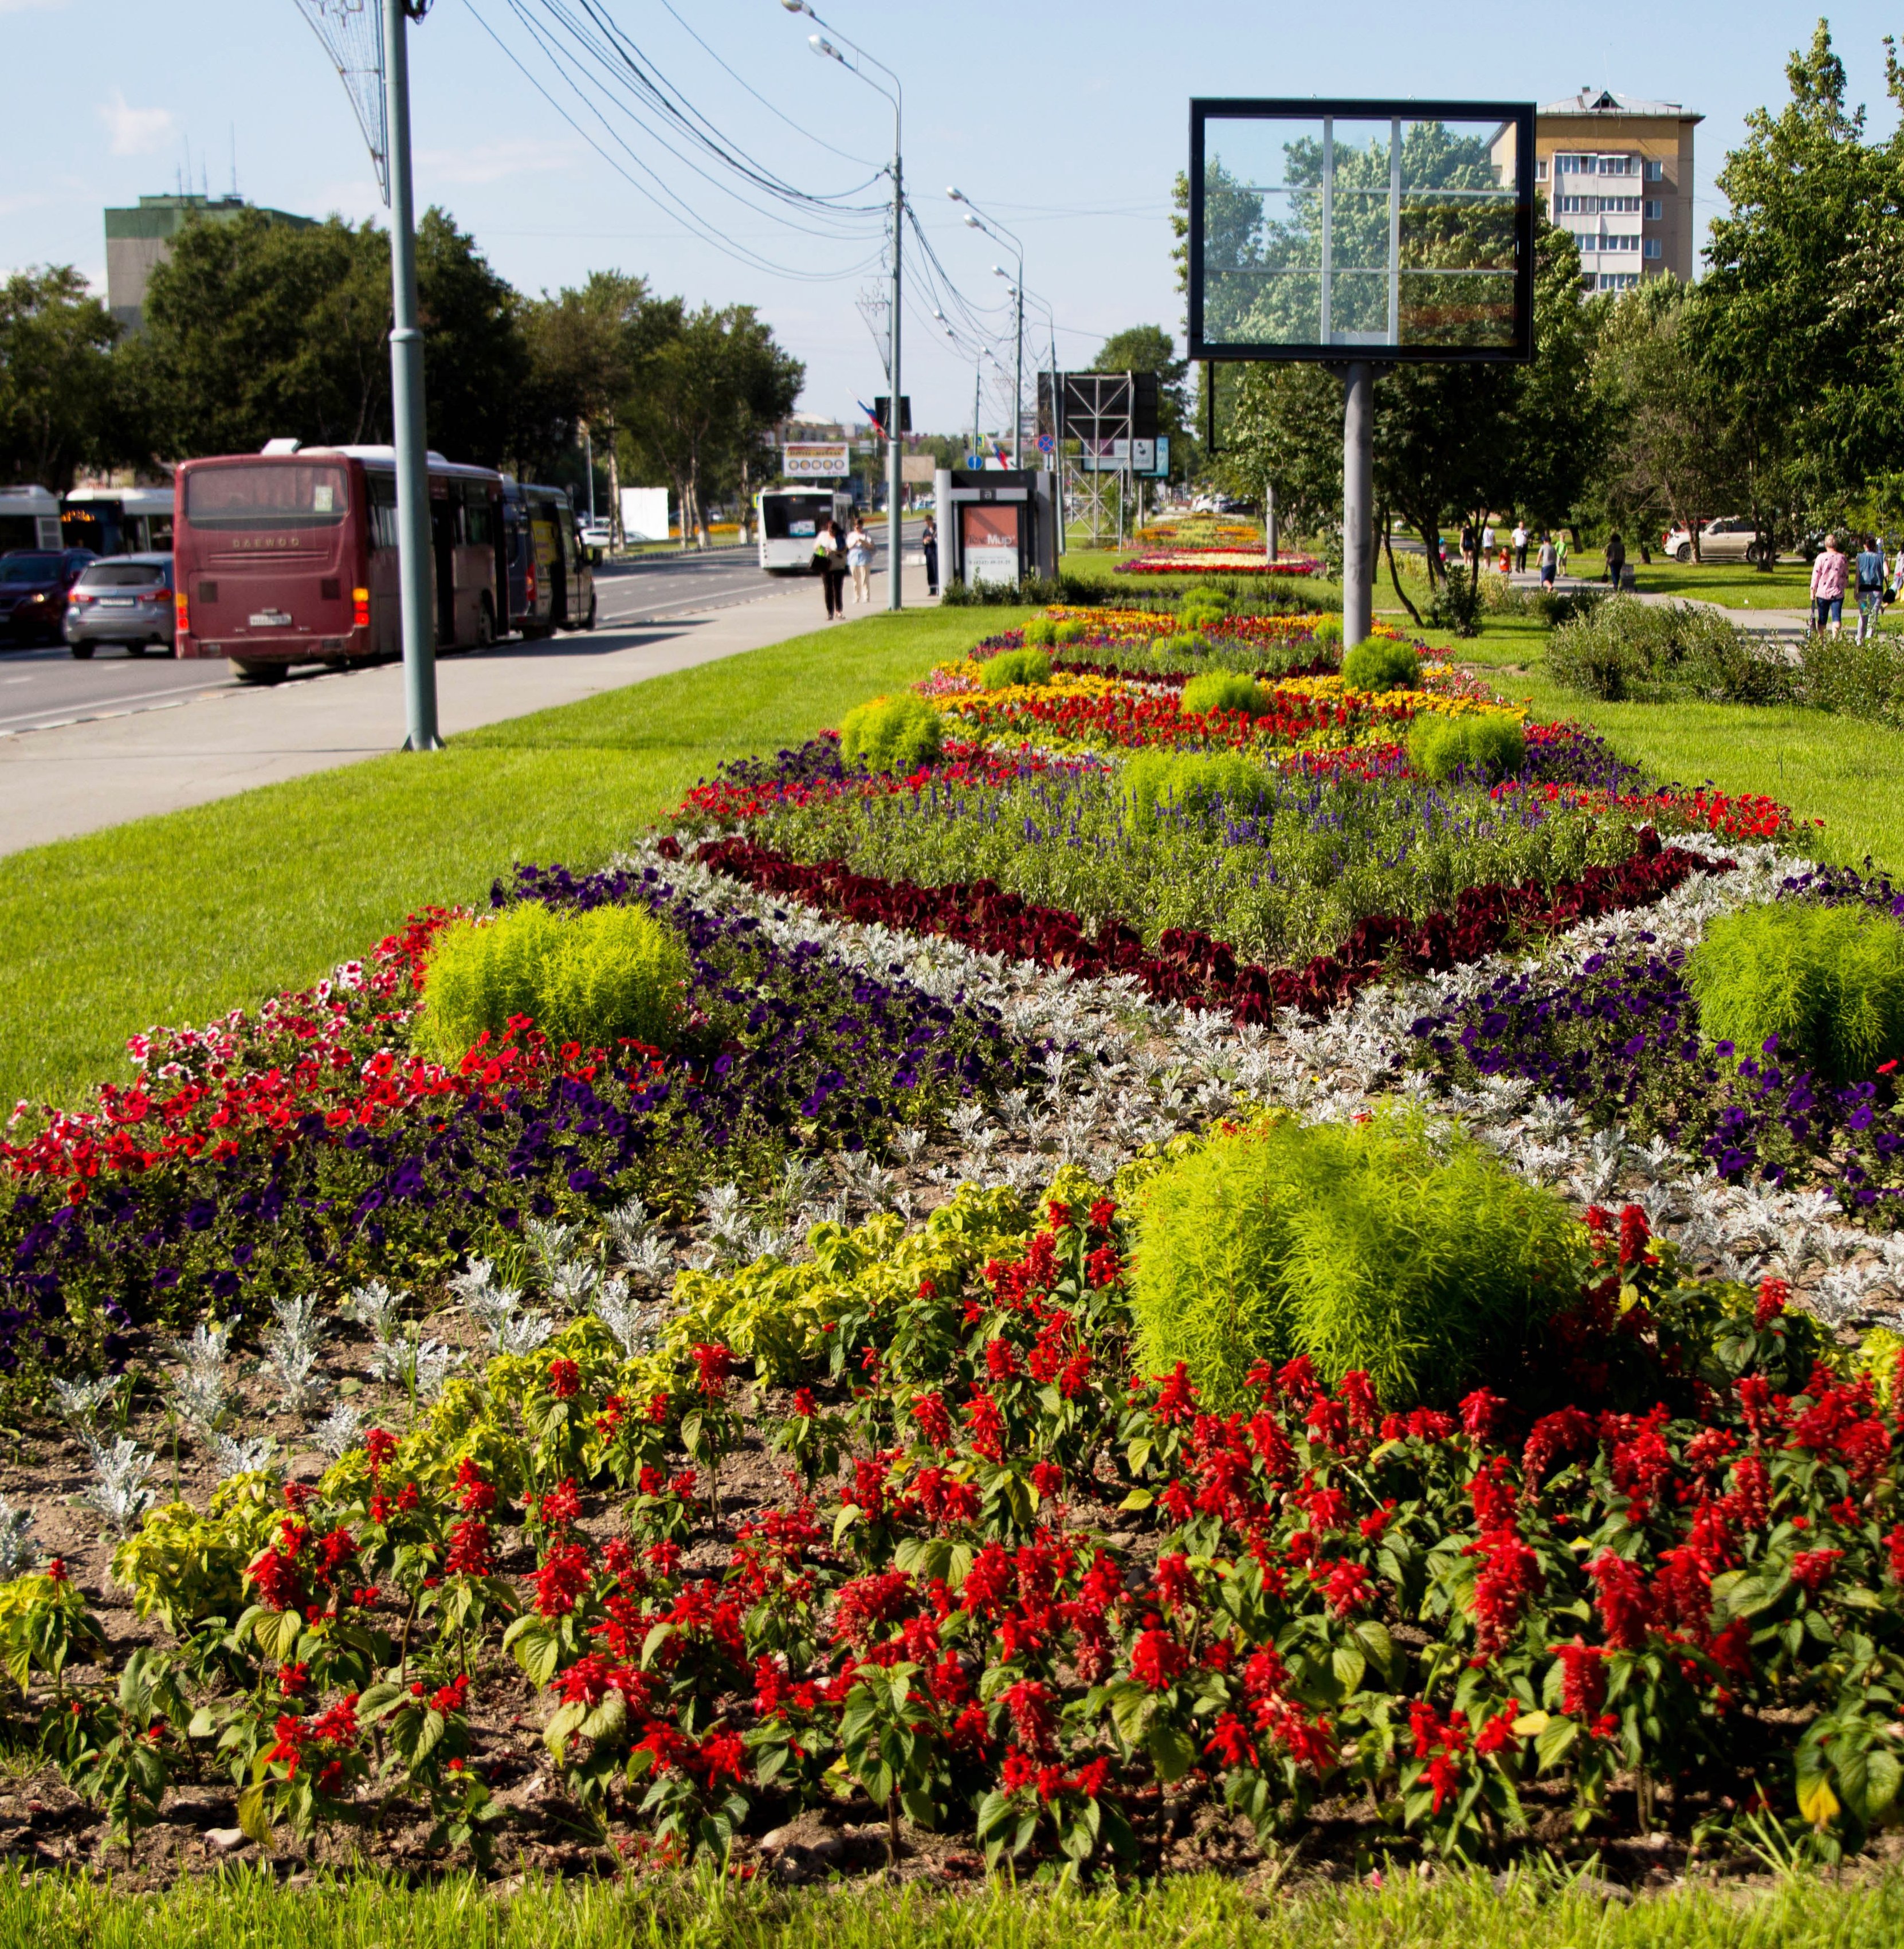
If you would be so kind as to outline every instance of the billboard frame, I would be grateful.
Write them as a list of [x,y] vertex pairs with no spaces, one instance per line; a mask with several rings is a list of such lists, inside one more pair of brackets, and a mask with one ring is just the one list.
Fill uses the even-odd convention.
[[[1528,362],[1533,356],[1533,305],[1536,202],[1534,172],[1535,107],[1529,103],[1398,98],[1199,97],[1190,101],[1190,144],[1187,358],[1204,362],[1235,361],[1350,364],[1509,364]],[[1203,271],[1206,179],[1205,129],[1209,120],[1320,121],[1327,119],[1355,122],[1446,121],[1511,124],[1515,128],[1515,339],[1511,347],[1451,347],[1374,343],[1292,343],[1225,341],[1212,343],[1205,340]]]

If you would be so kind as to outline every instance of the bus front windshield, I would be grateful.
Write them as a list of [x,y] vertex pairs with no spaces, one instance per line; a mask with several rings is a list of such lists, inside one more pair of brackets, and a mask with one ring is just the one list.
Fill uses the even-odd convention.
[[347,475],[344,467],[334,464],[262,461],[203,468],[188,474],[184,515],[188,524],[200,529],[241,530],[330,527],[341,521],[348,507]]
[[816,536],[821,523],[832,515],[833,498],[828,494],[768,495],[762,499],[763,531],[767,539],[811,539]]

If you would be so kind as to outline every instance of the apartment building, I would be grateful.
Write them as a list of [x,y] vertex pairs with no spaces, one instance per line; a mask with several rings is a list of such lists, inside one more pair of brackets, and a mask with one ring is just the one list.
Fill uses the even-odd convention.
[[[253,207],[238,194],[216,197],[182,191],[175,194],[141,196],[137,207],[107,208],[104,211],[108,306],[114,319],[130,334],[141,329],[144,300],[152,272],[169,253],[173,240],[188,220],[225,221]],[[260,212],[272,222],[307,228],[316,219],[273,210]]]
[[1539,107],[1536,122],[1536,180],[1554,222],[1573,234],[1581,256],[1583,287],[1595,291],[1622,291],[1667,270],[1688,281],[1693,274],[1697,244],[1693,209],[1694,129],[1704,117],[1677,104],[1645,100],[1605,90],[1583,89],[1577,95]]

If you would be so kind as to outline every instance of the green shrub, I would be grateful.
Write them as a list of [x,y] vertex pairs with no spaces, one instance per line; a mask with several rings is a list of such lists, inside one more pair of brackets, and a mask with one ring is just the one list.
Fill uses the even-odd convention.
[[1793,900],[1748,907],[1713,921],[1686,963],[1687,983],[1699,1005],[1701,1031],[1709,1041],[1730,1041],[1743,1055],[1757,1055],[1766,1039],[1775,1035],[1781,1068],[1809,1068],[1840,1083],[1863,1080],[1887,1060],[1904,1059],[1904,928],[1890,916],[1861,906],[1827,907]]
[[1173,753],[1152,749],[1138,753],[1125,762],[1121,776],[1126,799],[1126,825],[1134,832],[1148,831],[1154,825],[1158,807],[1166,805],[1206,815],[1220,806],[1232,812],[1253,810],[1273,792],[1273,782],[1263,768],[1236,753]]
[[1060,645],[1071,645],[1083,641],[1090,633],[1089,624],[1081,618],[1068,618],[1054,625],[1054,641]]
[[1455,717],[1425,711],[1415,718],[1409,730],[1407,746],[1411,768],[1419,776],[1437,782],[1447,780],[1459,767],[1468,766],[1492,782],[1518,771],[1525,759],[1524,736],[1519,724],[1502,713]]
[[1346,685],[1357,691],[1372,692],[1396,689],[1413,689],[1420,682],[1420,658],[1412,646],[1387,639],[1372,637],[1346,651],[1342,660],[1342,675]]
[[1244,712],[1253,716],[1263,715],[1271,706],[1268,695],[1250,676],[1230,670],[1211,670],[1190,679],[1181,694],[1180,707],[1185,714],[1200,715],[1216,711]]
[[1904,728],[1904,648],[1895,636],[1873,636],[1860,645],[1850,634],[1834,639],[1823,633],[1808,634],[1801,647],[1803,697],[1805,702],[1823,710]]
[[1480,633],[1482,596],[1476,580],[1463,567],[1449,567],[1423,611],[1423,620],[1430,627],[1446,629],[1461,638],[1471,638]]
[[989,691],[1016,685],[1036,685],[1048,684],[1051,673],[1051,658],[1042,648],[1027,648],[997,654],[980,666],[983,685]]
[[1057,626],[1052,618],[1041,615],[1030,618],[1023,626],[1023,639],[1027,646],[1049,646],[1058,640],[1056,633]]
[[1342,621],[1339,614],[1331,613],[1317,615],[1312,626],[1312,633],[1316,645],[1324,647],[1340,646],[1343,636]]
[[1766,656],[1759,642],[1710,608],[1685,603],[1648,605],[1629,596],[1612,596],[1555,629],[1546,648],[1546,665],[1557,682],[1577,692],[1615,701],[1662,701],[1679,698],[1769,704],[1789,698],[1797,688],[1793,672],[1775,655]]
[[453,925],[438,934],[427,962],[419,1032],[422,1044],[446,1062],[459,1058],[485,1029],[499,1038],[512,1015],[527,1015],[550,1040],[612,1049],[617,1038],[630,1037],[664,1049],[675,1042],[682,1025],[690,963],[685,948],[672,931],[643,906],[605,906],[582,913],[560,913],[530,900],[510,907],[493,919]]
[[1331,1383],[1353,1369],[1368,1372],[1385,1403],[1449,1403],[1480,1380],[1513,1370],[1551,1312],[1569,1299],[1573,1219],[1558,1198],[1514,1178],[1489,1152],[1459,1134],[1438,1144],[1418,1116],[1391,1111],[1359,1125],[1302,1126],[1287,1120],[1216,1136],[1155,1177],[1141,1190],[1131,1291],[1143,1371],[1166,1372],[1181,1360],[1213,1406],[1241,1405],[1250,1365],[1306,1354]]
[[911,772],[936,757],[943,742],[941,716],[924,699],[908,692],[890,698],[872,700],[846,713],[840,726],[840,754],[849,761],[863,758],[869,770]]

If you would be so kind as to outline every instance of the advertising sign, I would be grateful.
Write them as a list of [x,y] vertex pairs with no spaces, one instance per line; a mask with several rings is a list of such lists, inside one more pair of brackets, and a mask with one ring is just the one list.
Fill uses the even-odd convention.
[[831,441],[787,442],[783,448],[783,472],[788,479],[844,479],[851,473],[851,443],[846,440]]
[[969,586],[997,583],[1014,583],[1019,580],[1020,505],[1014,504],[965,504],[960,505],[966,581]]
[[1081,442],[1080,469],[1087,472],[1129,472],[1138,477],[1166,477],[1169,468],[1169,439],[1166,435],[1152,439],[1141,439],[1132,441],[1120,439]]

